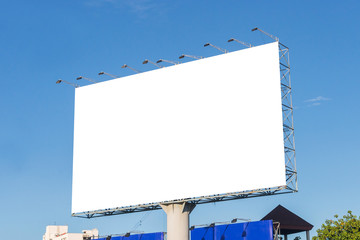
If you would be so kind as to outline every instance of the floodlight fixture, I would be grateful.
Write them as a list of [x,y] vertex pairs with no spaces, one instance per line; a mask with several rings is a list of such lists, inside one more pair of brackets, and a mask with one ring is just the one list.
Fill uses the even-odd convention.
[[243,42],[243,41],[238,40],[234,38],[232,38],[227,41],[229,42],[235,41],[247,47],[251,48],[253,46],[251,44]]
[[76,88],[80,86],[79,85],[72,83],[69,82],[61,79],[60,79],[56,81],[56,84],[59,84],[63,82]]
[[178,63],[180,62],[176,62],[168,60],[163,59],[159,59],[156,63],[166,62],[174,65],[180,64]]
[[163,66],[162,66],[147,59],[146,58],[143,62],[143,64],[151,63],[152,64],[159,68],[163,68]]
[[119,78],[119,76],[118,76],[104,72],[102,71],[103,72],[99,72],[98,75],[107,75],[113,78]]
[[84,79],[90,82],[97,83],[97,81],[91,79],[86,77],[80,76],[75,79],[77,80]]
[[204,224],[194,225],[189,228],[189,230],[194,230],[195,228],[202,227],[214,227],[216,223],[214,222],[215,223],[208,224]]
[[204,43],[204,47],[211,46],[216,49],[224,53],[228,53],[228,50],[224,49],[221,48],[214,45],[210,43],[206,43],[205,45]]
[[201,56],[196,56],[183,54],[180,56],[179,55],[179,59],[181,59],[185,57],[187,57],[195,59],[201,59],[205,58]]
[[259,28],[255,27],[257,28],[254,28],[250,31],[256,31],[257,30],[268,36],[274,40],[278,42],[279,42],[279,38],[268,33],[264,31]]
[[132,70],[137,73],[138,73],[142,72],[138,70],[131,67],[126,64],[125,64],[120,68],[128,68]]
[[236,218],[235,218],[231,220],[231,223],[236,223],[238,221],[243,221],[248,222],[252,220],[250,219]]

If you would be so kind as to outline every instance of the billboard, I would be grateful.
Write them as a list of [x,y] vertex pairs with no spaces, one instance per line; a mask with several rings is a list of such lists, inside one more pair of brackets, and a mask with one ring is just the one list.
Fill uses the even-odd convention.
[[216,56],[138,74],[77,88],[75,92],[75,108],[73,174],[72,213],[118,208],[183,199],[282,186],[286,185],[284,149],[278,42],[268,44]]

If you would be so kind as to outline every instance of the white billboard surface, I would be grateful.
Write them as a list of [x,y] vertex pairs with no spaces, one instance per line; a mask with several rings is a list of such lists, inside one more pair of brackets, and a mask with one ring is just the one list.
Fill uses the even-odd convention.
[[283,135],[278,42],[268,44],[177,65],[77,88],[75,94],[75,112],[72,213],[121,207],[158,202],[281,186],[286,186]]

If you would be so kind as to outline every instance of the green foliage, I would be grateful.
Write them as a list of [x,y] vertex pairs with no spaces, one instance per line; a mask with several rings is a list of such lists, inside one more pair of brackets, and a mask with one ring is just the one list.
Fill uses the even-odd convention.
[[321,228],[317,230],[317,236],[313,236],[313,240],[360,240],[360,217],[353,215],[351,211],[348,211],[348,214],[339,219],[337,215],[333,216],[337,219],[335,220],[326,220],[324,224],[322,224]]

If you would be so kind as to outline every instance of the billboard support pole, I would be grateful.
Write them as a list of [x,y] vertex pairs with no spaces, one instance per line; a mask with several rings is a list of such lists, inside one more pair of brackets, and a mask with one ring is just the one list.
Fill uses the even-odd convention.
[[189,240],[189,216],[192,211],[195,207],[196,205],[192,203],[182,202],[178,203],[166,204],[160,204],[160,205],[165,212],[167,216],[167,240]]

